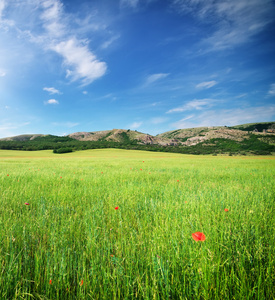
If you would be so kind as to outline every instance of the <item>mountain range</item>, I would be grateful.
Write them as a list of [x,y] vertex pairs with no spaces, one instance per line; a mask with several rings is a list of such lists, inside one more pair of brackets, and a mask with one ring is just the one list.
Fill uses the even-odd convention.
[[[275,145],[275,122],[264,122],[260,123],[256,123],[244,124],[230,127],[224,126],[203,127],[184,129],[179,129],[162,133],[155,136],[137,131],[122,129],[117,129],[89,132],[75,132],[63,137],[40,134],[29,134],[21,135],[0,139],[0,148],[5,149],[5,142],[21,143],[24,142],[30,145],[36,142],[64,142],[68,143],[74,141],[90,143],[89,145],[97,143],[103,145],[120,145],[147,146],[152,148],[157,146],[162,148],[166,147],[170,149],[174,147],[183,149],[190,148],[195,149],[204,147],[210,149],[221,148],[221,143],[225,149],[229,145],[235,149],[250,148],[254,144],[258,150],[266,148],[266,150],[268,145],[269,152],[275,152]],[[249,143],[250,147],[243,147]]]

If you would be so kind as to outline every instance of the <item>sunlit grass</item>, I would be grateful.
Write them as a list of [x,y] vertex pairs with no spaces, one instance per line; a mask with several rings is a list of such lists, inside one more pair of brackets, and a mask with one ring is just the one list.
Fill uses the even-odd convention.
[[[0,151],[0,190],[1,194],[0,219],[0,235],[1,239],[0,256],[1,267],[0,284],[0,299],[202,299],[273,299],[275,282],[274,257],[274,161],[273,157],[214,157],[104,149],[78,152],[59,155],[46,151],[32,152]],[[191,234],[196,232],[203,232],[206,237],[205,241],[195,241]]]

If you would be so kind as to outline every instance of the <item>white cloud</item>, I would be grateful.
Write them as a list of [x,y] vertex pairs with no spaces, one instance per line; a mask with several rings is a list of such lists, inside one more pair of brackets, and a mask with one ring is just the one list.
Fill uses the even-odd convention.
[[157,124],[155,125],[163,123],[169,120],[167,119],[169,118],[161,117],[154,117],[156,118],[152,118],[151,121],[152,124]]
[[217,100],[213,99],[195,99],[193,100],[188,102],[182,106],[175,108],[171,109],[165,113],[171,113],[188,111],[193,110],[200,110],[202,109],[211,107]]
[[2,77],[6,76],[6,72],[2,70],[0,70],[0,77]]
[[139,0],[120,0],[120,6],[123,7],[129,7],[136,8],[138,4]]
[[133,122],[129,127],[129,128],[134,130],[140,127],[143,123],[144,122]]
[[49,87],[48,89],[48,87],[44,87],[43,90],[49,92],[51,94],[61,94],[61,92],[53,87]]
[[106,62],[100,62],[93,53],[89,51],[88,47],[76,39],[72,38],[66,41],[63,41],[53,46],[52,49],[62,56],[64,59],[64,64],[71,69],[67,69],[67,77],[71,78],[72,81],[81,80],[83,85],[87,85],[104,75],[107,69]]
[[86,91],[81,92],[85,95],[87,95],[89,93]]
[[67,121],[69,122],[53,122],[52,125],[55,126],[60,127],[64,127],[71,128],[79,125],[79,123],[73,122]]
[[274,83],[270,85],[270,90],[269,88],[268,95],[271,96],[275,96],[275,83]]
[[5,7],[5,1],[4,0],[0,0],[0,20],[1,18],[1,17]]
[[247,96],[247,93],[242,93],[244,94],[240,94],[235,97],[236,98],[238,99],[243,98]]
[[[66,72],[67,76],[71,81],[75,81],[79,80],[83,85],[87,85],[104,75],[107,69],[106,63],[98,60],[96,56],[89,48],[89,41],[82,38],[87,32],[86,27],[77,25],[76,17],[73,13],[69,14],[65,12],[63,4],[60,0],[33,0],[31,1],[17,1],[5,2],[9,13],[14,10],[13,14],[7,15],[6,19],[2,20],[0,15],[0,25],[7,27],[6,31],[12,29],[13,34],[16,34],[16,38],[24,39],[36,45],[45,51],[53,51],[62,57],[63,61],[63,65],[67,68]],[[4,8],[3,0],[0,0],[0,14]],[[7,19],[10,16],[14,18],[14,21]],[[28,19],[23,16],[28,15]],[[80,33],[81,38],[77,37]]]
[[169,73],[156,73],[158,74],[153,74],[147,77],[145,84],[146,85],[152,84],[153,83],[161,79],[163,79],[170,75]]
[[209,110],[200,114],[190,116],[187,118],[182,119],[172,124],[173,128],[190,128],[194,127],[215,126],[231,126],[248,123],[268,121],[274,120],[275,114],[275,106],[269,106],[255,107],[241,108],[227,109],[213,110]]
[[48,99],[50,100],[43,102],[46,104],[52,104],[55,105],[60,103],[56,100],[54,99]]
[[0,123],[0,137],[2,138],[7,137],[11,137],[17,135],[26,133],[24,132],[26,131],[21,131],[23,127],[32,124],[29,122],[25,122],[19,123],[15,122],[11,122],[8,120],[3,120],[1,125]]
[[211,35],[203,41],[203,45],[210,46],[206,51],[213,50],[221,50],[239,45],[246,42],[264,29],[264,27],[274,21],[275,9],[274,1],[270,0],[222,0],[218,1],[192,0],[174,0],[173,5],[179,13],[190,13],[204,22],[215,24],[216,28],[212,35]]
[[205,81],[207,82],[203,82],[196,85],[196,88],[199,89],[208,89],[216,85],[218,83],[215,81]]
[[108,40],[104,42],[101,46],[101,48],[105,49],[107,48],[114,42],[121,37],[119,36],[121,35],[116,35],[112,37]]
[[41,2],[42,8],[44,8],[44,10],[42,14],[41,13],[41,18],[44,22],[43,26],[48,32],[51,36],[52,37],[59,37],[63,35],[64,35],[66,28],[65,30],[65,25],[63,24],[61,20],[63,13],[63,4],[58,0],[45,0]]

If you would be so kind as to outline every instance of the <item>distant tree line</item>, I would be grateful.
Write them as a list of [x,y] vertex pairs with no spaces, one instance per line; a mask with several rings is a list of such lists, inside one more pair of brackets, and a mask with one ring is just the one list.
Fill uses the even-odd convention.
[[103,139],[99,141],[81,141],[66,137],[47,136],[43,137],[38,137],[29,141],[0,141],[0,149],[13,150],[33,151],[42,150],[53,150],[54,153],[65,153],[75,151],[92,149],[115,148],[133,150],[142,150],[160,152],[167,152],[187,154],[194,154],[198,155],[203,154],[221,154],[226,153],[232,155],[238,154],[245,155],[249,153],[257,155],[266,155],[275,153],[275,136],[270,136],[270,143],[263,142],[255,135],[251,134],[249,139],[239,142],[227,139],[214,139],[192,146],[185,146],[181,145],[177,146],[164,146],[152,144],[138,144],[137,141],[131,141],[126,133],[122,142],[107,141]]

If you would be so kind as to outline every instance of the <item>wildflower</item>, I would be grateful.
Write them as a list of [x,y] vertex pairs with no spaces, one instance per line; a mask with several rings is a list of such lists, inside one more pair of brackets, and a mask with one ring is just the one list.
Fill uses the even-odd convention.
[[196,241],[204,241],[206,237],[205,236],[202,232],[197,232],[192,234],[192,238]]
[[49,282],[50,286],[52,284],[52,280],[50,278]]
[[230,210],[226,208],[225,207],[224,211],[227,212]]
[[179,182],[179,180],[176,181]]
[[118,210],[119,209],[118,205],[116,208],[115,206],[115,210]]
[[142,171],[142,169],[139,170]]
[[114,255],[112,254],[109,256],[114,257]]
[[83,280],[81,280],[80,286],[84,285],[83,284]]
[[6,175],[9,176],[9,174]]
[[30,204],[26,202],[26,203],[23,204],[28,205]]
[[61,177],[60,177],[61,179],[63,178]]

